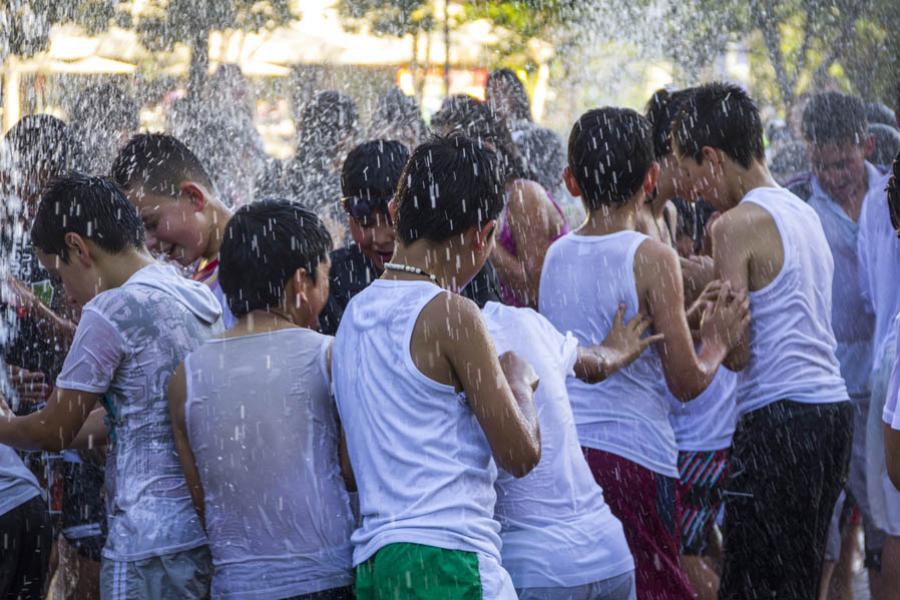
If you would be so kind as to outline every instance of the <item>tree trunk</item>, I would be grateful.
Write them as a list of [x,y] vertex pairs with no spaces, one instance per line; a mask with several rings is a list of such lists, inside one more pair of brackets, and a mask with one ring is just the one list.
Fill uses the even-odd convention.
[[753,11],[763,36],[769,57],[775,71],[776,80],[784,109],[790,108],[794,98],[794,83],[787,72],[781,46],[781,38],[772,8],[771,3],[767,1],[764,8],[760,7],[758,3],[753,4]]
[[191,54],[189,71],[188,92],[190,96],[199,97],[202,93],[208,77],[209,59],[209,29],[203,29],[192,39],[190,44]]

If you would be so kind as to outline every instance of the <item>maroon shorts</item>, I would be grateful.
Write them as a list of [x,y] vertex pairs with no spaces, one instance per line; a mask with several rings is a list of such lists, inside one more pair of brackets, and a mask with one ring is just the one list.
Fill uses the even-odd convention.
[[584,455],[597,482],[603,489],[604,497],[612,512],[622,523],[625,535],[634,558],[637,593],[638,600],[692,600],[695,596],[687,577],[679,565],[679,553],[680,549],[675,488],[677,482],[675,478],[665,477],[617,455],[596,449],[583,448]]

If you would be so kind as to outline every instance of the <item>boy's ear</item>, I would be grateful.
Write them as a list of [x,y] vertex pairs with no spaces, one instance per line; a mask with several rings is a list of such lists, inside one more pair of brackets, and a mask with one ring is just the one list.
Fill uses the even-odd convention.
[[92,262],[91,252],[86,240],[78,234],[73,232],[69,232],[64,235],[64,242],[69,258],[69,262],[76,260],[84,266],[90,266]]
[[654,195],[660,172],[660,163],[653,161],[645,176],[642,186],[645,195],[649,197]]
[[496,219],[492,219],[479,228],[475,228],[475,235],[474,240],[476,249],[480,251],[486,247],[490,242],[492,234],[494,235],[497,223]]
[[724,156],[721,151],[715,148],[708,146],[704,146],[701,150],[701,156],[704,161],[709,161],[713,165],[718,167],[723,161]]
[[570,194],[574,197],[580,197],[582,193],[578,184],[569,166],[566,166],[563,175],[566,186]]
[[388,204],[388,210],[390,219],[393,224],[397,224],[397,218],[398,208],[397,204],[396,197],[392,197]]
[[875,151],[876,144],[874,135],[868,135],[863,141],[861,145],[865,159],[869,159],[873,155]]
[[304,303],[308,303],[309,293],[309,286],[314,285],[314,281],[310,278],[306,269],[302,267],[296,270],[288,282],[286,291],[288,292],[288,300],[291,306],[295,308],[300,308]]
[[198,212],[202,211],[205,207],[207,202],[207,192],[204,187],[192,181],[184,181],[180,187],[181,193],[190,201],[195,211]]

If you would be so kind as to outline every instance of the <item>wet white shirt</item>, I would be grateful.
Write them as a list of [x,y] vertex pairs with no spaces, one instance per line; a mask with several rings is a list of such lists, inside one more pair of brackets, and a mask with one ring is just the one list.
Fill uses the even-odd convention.
[[170,376],[187,354],[221,329],[219,304],[205,285],[184,278],[172,267],[154,264],[137,271],[123,286],[103,292],[85,305],[71,347],[56,385],[60,388],[102,395],[108,412],[107,423],[112,425],[106,468],[106,479],[109,531],[102,557],[113,560],[134,561],[182,551],[205,545],[206,537],[195,512],[174,445],[166,391]]

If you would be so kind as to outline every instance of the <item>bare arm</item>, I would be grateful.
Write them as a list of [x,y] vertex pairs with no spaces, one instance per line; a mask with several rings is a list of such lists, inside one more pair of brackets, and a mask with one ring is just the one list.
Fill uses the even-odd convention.
[[541,271],[550,242],[551,221],[548,214],[551,203],[544,190],[537,184],[522,181],[514,184],[508,201],[507,216],[509,227],[516,245],[518,256],[513,256],[504,248],[498,244],[492,255],[492,262],[506,284],[514,289],[519,299],[529,306],[537,306]]
[[724,286],[714,313],[706,316],[707,323],[702,328],[702,342],[700,353],[696,353],[685,313],[682,275],[675,250],[648,239],[639,247],[635,260],[635,273],[638,289],[645,301],[657,332],[665,336],[656,346],[660,356],[667,385],[674,396],[680,400],[687,401],[695,397],[708,387],[729,349],[722,329],[733,327],[735,322],[740,322],[746,314],[743,298],[729,298],[730,288]]
[[25,450],[35,450],[58,451],[70,447],[100,397],[96,394],[58,388],[51,395],[45,408],[25,416],[15,416],[4,402],[0,408],[0,444],[6,445]]
[[76,450],[92,450],[107,443],[107,430],[105,422],[107,411],[102,407],[98,407],[91,411],[87,419],[72,442],[69,447]]
[[[724,282],[728,282],[736,293],[745,294],[749,292],[749,262],[748,240],[744,239],[747,231],[754,231],[754,228],[745,226],[739,227],[734,225],[733,214],[726,214],[719,218],[713,225],[711,229],[714,262],[717,275]],[[749,321],[736,332],[737,338],[724,362],[725,366],[734,371],[739,371],[745,368],[749,362],[750,357],[749,334]]]
[[196,512],[205,528],[205,515],[204,494],[194,455],[190,446],[186,430],[185,407],[186,399],[186,382],[183,362],[175,371],[170,380],[167,394],[172,425],[174,442]]
[[423,312],[428,311],[430,320],[442,324],[451,324],[450,328],[443,325],[439,344],[443,348],[449,364],[486,436],[498,465],[515,477],[523,477],[539,463],[541,453],[539,426],[533,400],[533,391],[537,377],[527,364],[509,353],[498,359],[477,306],[467,299],[451,293],[447,302],[432,302]]
[[624,322],[625,304],[618,308],[612,329],[600,345],[588,347],[579,347],[574,369],[577,377],[587,383],[597,383],[604,380],[615,372],[636,360],[649,345],[662,339],[662,334],[643,337],[644,332],[649,328],[651,321],[643,315],[639,314],[634,317],[626,324]]

